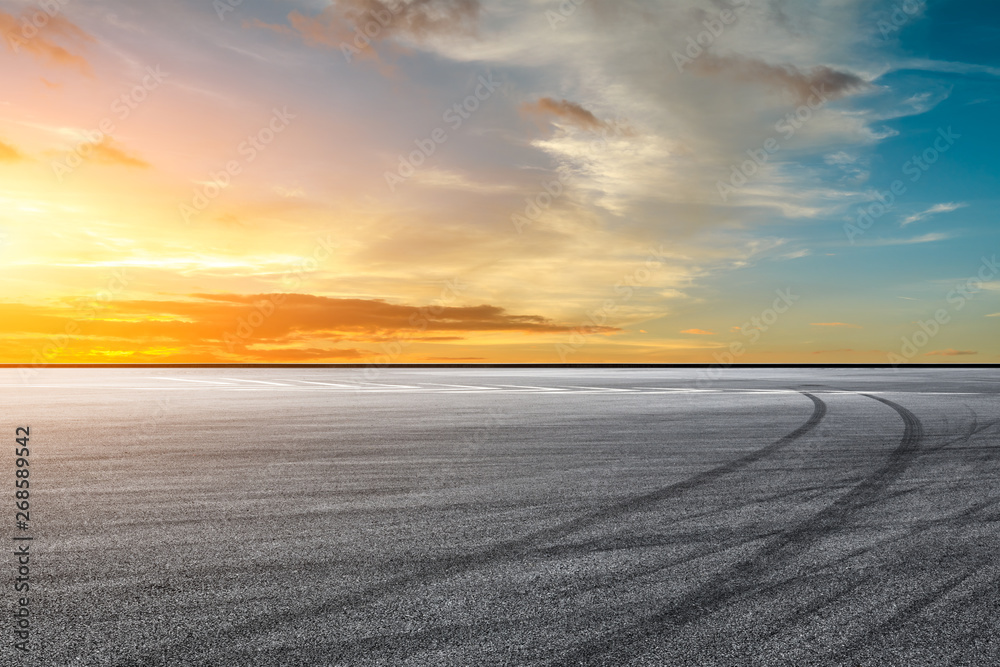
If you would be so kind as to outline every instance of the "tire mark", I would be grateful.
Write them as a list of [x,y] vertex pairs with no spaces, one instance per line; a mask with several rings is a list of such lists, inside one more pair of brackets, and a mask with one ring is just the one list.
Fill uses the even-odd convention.
[[[811,393],[800,392],[813,403],[813,411],[808,420],[795,430],[769,445],[729,462],[649,493],[643,494],[556,526],[537,531],[521,538],[506,541],[475,552],[431,561],[406,574],[356,592],[348,593],[305,609],[260,617],[217,630],[217,639],[272,631],[276,626],[294,623],[297,619],[329,615],[359,605],[363,605],[404,588],[453,576],[475,569],[524,556],[540,542],[555,540],[579,531],[598,523],[643,509],[715,481],[749,466],[787,447],[817,427],[827,414],[826,403]],[[162,651],[186,646],[188,642],[156,646],[151,656],[160,655]]]
[[951,665],[964,665],[975,664],[976,660],[991,659],[990,664],[1000,664],[1000,649],[994,645],[992,652],[986,655],[976,645],[976,641],[985,638],[993,638],[997,636],[997,592],[1000,588],[1000,578],[996,577],[974,591],[964,602],[965,609],[974,608],[983,610],[982,620],[960,635],[961,640],[955,643],[963,647],[950,661]]
[[[777,532],[757,536],[753,536],[743,539],[733,539],[714,547],[705,547],[694,554],[676,558],[664,563],[643,567],[633,567],[628,572],[592,575],[586,584],[579,585],[574,589],[577,594],[605,589],[614,584],[623,584],[640,580],[667,570],[697,562],[704,559],[720,555],[728,551],[738,550],[754,543],[761,542],[777,534]],[[658,546],[666,546],[670,543],[664,543]]]
[[923,425],[913,413],[901,405],[872,394],[860,394],[889,406],[904,420],[904,432],[899,444],[890,454],[883,466],[824,509],[773,539],[753,556],[721,572],[714,578],[673,602],[662,611],[648,616],[620,631],[612,631],[573,650],[549,664],[576,665],[592,662],[602,662],[610,655],[614,655],[616,663],[621,664],[632,653],[626,649],[624,657],[616,647],[635,647],[651,636],[662,634],[664,630],[682,627],[714,612],[731,602],[759,590],[769,576],[813,545],[816,541],[837,531],[853,516],[878,501],[884,491],[915,459],[924,436]]
[[[855,549],[836,559],[810,569],[805,574],[814,575],[833,570],[837,567],[845,564],[856,558],[861,557],[878,548],[882,548],[909,540],[935,528],[946,527],[963,527],[983,522],[976,515],[989,508],[1000,505],[1000,495],[982,500],[957,513],[942,518],[921,520],[901,534],[883,538],[874,542],[868,546]],[[788,581],[796,581],[794,577]]]
[[926,449],[925,453],[934,453],[957,443],[967,444],[973,437],[991,429],[1000,423],[1000,420],[995,420],[989,421],[979,426],[978,415],[973,409],[966,406],[966,407],[972,415],[972,422],[966,432],[955,438],[938,445]]
[[[852,551],[841,557],[805,571],[779,583],[756,589],[754,595],[763,596],[778,592],[790,583],[801,583],[824,573],[836,573],[838,567],[876,550],[903,543],[936,528],[945,527],[953,528],[967,526],[982,521],[976,517],[983,511],[1000,504],[1000,495],[982,500],[956,513],[944,517],[919,521],[903,534],[881,539],[870,545]],[[854,658],[862,649],[868,638],[882,635],[886,629],[898,629],[900,623],[910,622],[938,599],[955,589],[979,572],[969,570],[935,586],[935,592],[916,597],[890,619],[881,623],[874,629],[868,629],[857,639],[834,653],[823,652],[824,660],[832,662],[834,656]],[[794,615],[789,614],[783,621],[776,622],[773,630],[767,633],[766,638],[772,640],[799,623],[800,618],[808,618],[856,591],[860,591],[869,583],[881,584],[881,575],[877,573],[844,583],[843,588],[834,594],[827,593],[823,598],[795,611]],[[799,631],[793,637],[798,638],[802,636]],[[861,664],[855,659],[850,665]],[[787,642],[781,646],[787,650]],[[990,594],[995,596],[995,587]],[[964,607],[973,606],[966,603]]]
[[[940,518],[919,521],[903,534],[881,539],[868,546],[856,549],[835,560],[813,567],[783,581],[755,589],[755,596],[765,596],[778,592],[790,583],[806,583],[809,579],[828,573],[836,573],[838,567],[878,549],[905,542],[935,528],[944,527],[960,527],[977,523],[977,514],[1000,503],[1000,495],[976,503],[959,512]],[[797,624],[801,618],[808,618],[872,583],[878,585],[881,581],[881,575],[876,573],[844,583],[842,588],[834,594],[828,593],[821,598],[775,622],[774,628],[762,638],[773,640]],[[896,621],[905,622],[933,603],[934,599],[921,597],[906,608],[913,613],[907,614],[905,609],[894,616]],[[846,652],[860,642],[854,642],[847,648],[841,648],[838,656]],[[824,660],[829,660],[827,651],[823,651]],[[939,586],[941,596],[947,591]],[[802,633],[795,633],[794,638],[800,638]],[[890,628],[893,624],[886,622],[886,628]],[[924,599],[927,604],[916,604]],[[782,649],[789,649],[786,642]],[[961,579],[968,578],[968,572]]]
[[933,590],[918,597],[898,611],[892,614],[880,622],[869,627],[864,633],[852,640],[851,644],[831,656],[832,659],[841,660],[853,658],[865,648],[872,639],[883,636],[887,631],[900,629],[900,625],[907,623],[913,619],[934,603],[962,585],[976,574],[976,570],[968,570],[951,577],[937,586]]
[[583,529],[595,523],[638,511],[675,497],[700,486],[706,485],[759,461],[788,446],[805,435],[816,427],[826,415],[827,407],[823,401],[811,394],[801,392],[813,402],[814,410],[808,421],[791,433],[771,444],[733,461],[693,476],[685,480],[613,505],[609,507],[549,529],[539,531],[517,541],[518,545],[529,546],[536,544],[540,541],[558,539]]
[[[582,541],[563,542],[550,546],[533,548],[530,553],[539,557],[568,558],[599,552],[611,552],[636,548],[667,546],[680,540],[716,543],[719,538],[714,534],[700,527],[696,533],[679,532],[636,535],[632,529],[621,529],[609,535]],[[849,489],[851,484],[835,484],[827,486],[810,486],[759,497],[748,501],[724,504],[702,512],[686,513],[683,518],[684,522],[701,521],[733,511],[776,501],[798,497],[799,501],[808,501],[840,489]],[[775,537],[783,531],[762,526],[760,531],[741,540],[743,544]],[[706,551],[704,555],[715,554],[725,549]],[[719,533],[731,534],[734,530],[720,530]]]

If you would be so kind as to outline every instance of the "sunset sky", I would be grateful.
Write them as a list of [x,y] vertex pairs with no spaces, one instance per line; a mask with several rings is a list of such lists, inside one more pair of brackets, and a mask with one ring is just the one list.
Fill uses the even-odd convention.
[[1000,8],[980,0],[669,0],[387,0],[174,0],[152,4],[114,0],[0,1],[0,68],[0,363],[296,362],[1000,363],[1000,182]]

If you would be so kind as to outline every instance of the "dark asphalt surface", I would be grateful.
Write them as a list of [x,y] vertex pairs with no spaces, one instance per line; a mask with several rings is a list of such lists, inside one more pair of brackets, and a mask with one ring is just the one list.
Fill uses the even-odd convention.
[[[726,371],[609,369],[144,369],[46,369],[26,380],[12,369],[0,369],[0,427],[11,445],[0,450],[0,490],[10,499],[3,540],[14,545],[14,430],[31,426],[32,654],[20,656],[5,622],[0,665],[999,665],[1000,656],[1000,372],[992,370],[732,369]],[[14,555],[5,547],[3,610],[16,608]]]

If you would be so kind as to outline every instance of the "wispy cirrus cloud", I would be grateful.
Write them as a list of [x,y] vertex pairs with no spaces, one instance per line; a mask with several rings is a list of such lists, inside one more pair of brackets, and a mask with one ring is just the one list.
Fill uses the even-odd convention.
[[333,49],[340,49],[347,45],[356,48],[355,37],[363,35],[370,41],[376,42],[398,37],[419,41],[437,35],[474,34],[479,22],[481,7],[479,0],[411,0],[407,2],[388,2],[384,0],[340,0],[330,4],[317,14],[310,15],[294,10],[287,15],[287,24],[270,24],[257,20],[248,21],[248,26],[264,28],[299,37],[308,46]]
[[[15,54],[25,52],[48,65],[72,67],[87,75],[92,75],[92,69],[86,58],[80,54],[95,38],[60,14],[52,14],[31,8],[20,18],[0,10],[0,33],[3,37],[9,51]],[[36,16],[44,17],[44,21],[31,21]],[[31,32],[24,26],[30,26]]]
[[878,247],[885,246],[911,245],[944,241],[953,238],[951,235],[944,233],[929,233],[920,236],[902,239],[878,239],[866,242],[858,242],[858,245],[865,245]]
[[836,99],[868,87],[869,83],[856,74],[822,65],[802,69],[792,64],[772,64],[760,59],[746,56],[705,54],[695,61],[694,70],[700,74],[725,77],[734,81],[759,83],[769,89],[791,93],[797,102],[804,103],[813,98],[816,105],[822,104],[829,100]]
[[104,136],[100,142],[84,144],[79,151],[85,155],[88,160],[101,164],[122,166],[143,169],[151,166],[148,162],[130,152],[109,136]]
[[939,350],[926,353],[925,356],[973,356],[978,354],[978,351],[968,350],[963,350],[947,349],[945,350]]
[[935,205],[923,211],[911,215],[902,220],[899,226],[904,227],[910,224],[921,221],[937,214],[944,213],[949,213],[967,207],[967,203],[948,202]]

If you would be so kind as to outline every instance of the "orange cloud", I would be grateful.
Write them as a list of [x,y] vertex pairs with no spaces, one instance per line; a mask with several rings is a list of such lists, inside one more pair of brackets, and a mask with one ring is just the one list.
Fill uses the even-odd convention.
[[962,350],[949,349],[945,350],[927,352],[925,356],[966,356],[977,355],[979,351]]
[[715,332],[708,331],[700,329],[694,328],[696,329],[690,329],[679,332],[683,334],[700,335],[716,335]]
[[9,50],[17,55],[22,51],[29,53],[41,61],[51,65],[75,67],[85,74],[92,75],[92,71],[88,62],[84,57],[59,44],[60,40],[75,50],[83,49],[87,43],[95,41],[93,37],[59,14],[52,15],[39,9],[26,12],[20,19],[0,10],[0,31]]
[[368,356],[366,352],[356,349],[284,348],[276,349],[258,348],[250,347],[243,352],[243,358],[257,362],[269,362],[273,363],[336,362],[359,360]]
[[811,323],[811,326],[832,327],[838,327],[855,328],[859,329],[862,328],[860,325],[838,322],[832,322],[828,323]]
[[12,146],[1,141],[0,142],[0,162],[13,162],[25,159],[22,153]]
[[[278,295],[203,295],[192,295],[203,301],[202,308],[218,308],[212,301],[231,307],[248,308],[278,297],[281,301],[280,315],[269,330],[261,325],[262,333],[281,336],[293,331],[303,332],[310,331],[364,333],[366,338],[380,340],[386,335],[392,336],[401,331],[440,332],[495,332],[504,331],[528,333],[570,333],[574,327],[554,323],[548,319],[537,315],[510,315],[503,308],[489,305],[457,307],[420,307],[392,304],[379,300],[353,299],[340,299],[302,294]],[[611,327],[593,327],[594,332],[611,333],[619,330]]]
[[820,66],[804,71],[792,65],[772,65],[761,60],[732,55],[720,56],[706,53],[694,62],[692,69],[700,74],[723,76],[732,80],[758,82],[774,88],[784,89],[792,93],[799,102],[804,103],[815,97],[820,98],[818,103],[839,98],[858,90],[866,88],[869,84],[855,74],[839,71],[826,66]]
[[[190,362],[261,360],[284,361],[359,358],[373,353],[354,346],[404,340],[416,342],[462,341],[479,334],[504,333],[540,334],[571,333],[578,328],[535,315],[516,315],[492,305],[444,307],[400,305],[372,299],[342,299],[302,294],[264,294],[258,295],[200,294],[184,300],[162,301],[133,300],[112,302],[104,307],[68,302],[62,307],[7,303],[0,303],[0,360],[15,363],[35,359],[46,346],[56,350],[49,362],[93,361],[92,356],[125,357],[132,363],[142,359],[157,361]],[[616,333],[621,331],[611,327],[591,327],[591,333]]]
[[547,97],[542,97],[537,102],[522,104],[522,111],[530,114],[547,115],[555,116],[587,130],[597,130],[609,127],[608,123],[599,119],[591,112],[580,105],[566,100],[557,100]]
[[150,166],[147,162],[133,155],[128,154],[122,149],[116,146],[116,142],[110,137],[106,136],[98,143],[88,144],[90,150],[86,157],[96,162],[139,168],[146,168]]
[[406,3],[390,2],[383,0],[340,0],[313,16],[307,16],[296,10],[287,15],[289,25],[268,24],[255,19],[245,25],[273,30],[279,33],[298,35],[306,45],[338,49],[353,49],[354,55],[363,54],[369,42],[378,42],[394,36],[402,36],[419,39],[442,34],[470,34],[475,32],[481,9],[479,0],[412,0]]

